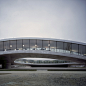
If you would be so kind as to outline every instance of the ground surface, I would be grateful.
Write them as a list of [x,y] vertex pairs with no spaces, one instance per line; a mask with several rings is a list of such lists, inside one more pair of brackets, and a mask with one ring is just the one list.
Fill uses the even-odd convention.
[[39,70],[37,71],[0,71],[0,86],[86,86],[86,71],[49,71],[43,70]]

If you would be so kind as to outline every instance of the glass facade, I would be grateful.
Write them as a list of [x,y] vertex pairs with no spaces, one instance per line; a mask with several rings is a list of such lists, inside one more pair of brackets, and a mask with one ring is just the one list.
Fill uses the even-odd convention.
[[86,46],[82,45],[79,45],[79,55],[86,56]]
[[83,46],[82,44],[82,56],[85,56],[86,54],[86,46]]
[[19,40],[14,40],[0,41],[0,51],[16,50],[45,50],[55,52],[67,53],[72,54],[84,56],[86,56],[86,45],[84,45],[72,43],[59,41],[47,40],[33,39],[21,39]]
[[42,43],[43,45],[42,40],[37,40],[37,44],[36,47],[37,45],[37,50],[42,50],[43,48]]
[[63,46],[64,48],[64,53],[71,53],[71,43],[67,43],[65,41]]
[[57,52],[62,52],[63,54],[63,42],[59,42],[58,40],[57,45]]
[[78,48],[78,44],[72,44],[72,52],[70,53],[78,55],[78,51],[79,53]]
[[10,50],[9,49],[9,41],[4,41],[4,51]]
[[56,52],[56,41],[50,41],[50,51],[52,51]]
[[82,45],[79,45],[79,55],[82,55]]
[[11,41],[13,40],[8,41],[11,42],[9,44],[10,50],[16,50],[17,45],[16,47],[16,41],[15,40]]
[[30,44],[29,39],[25,39],[22,41],[23,43],[22,42],[23,46],[22,44],[23,50],[29,50],[30,46],[29,47]]
[[17,40],[17,50],[22,50],[23,46],[22,43],[23,45],[22,40]]
[[50,45],[49,41],[43,40],[43,50],[50,50]]
[[3,42],[0,42],[0,51],[3,51]]
[[36,39],[30,39],[30,50],[36,50],[37,46],[37,44]]

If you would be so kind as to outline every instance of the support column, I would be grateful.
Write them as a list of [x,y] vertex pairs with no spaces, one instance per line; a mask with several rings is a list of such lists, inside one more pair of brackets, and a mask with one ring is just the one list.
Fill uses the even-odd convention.
[[3,57],[2,64],[2,69],[10,69],[11,67],[11,63],[10,56],[3,56],[2,59]]
[[10,69],[11,67],[11,63],[9,63],[5,61],[3,61],[2,64],[2,69]]
[[11,65],[14,65],[14,61],[15,60],[11,59]]

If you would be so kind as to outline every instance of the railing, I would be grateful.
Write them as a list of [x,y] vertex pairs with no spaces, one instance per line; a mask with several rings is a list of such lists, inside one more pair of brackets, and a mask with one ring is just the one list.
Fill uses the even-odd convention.
[[[28,49],[30,48],[26,48],[24,49],[20,48],[18,49],[5,49],[4,52],[9,51],[13,50],[11,51],[15,50],[13,51],[22,50],[39,50],[44,51],[44,50],[48,51],[57,52],[70,54],[82,56],[86,56],[86,55],[81,54],[77,52],[68,51],[68,50],[56,49],[49,49],[51,50],[39,48],[35,49],[36,48],[32,48]],[[1,52],[2,52],[2,51],[1,50]]]

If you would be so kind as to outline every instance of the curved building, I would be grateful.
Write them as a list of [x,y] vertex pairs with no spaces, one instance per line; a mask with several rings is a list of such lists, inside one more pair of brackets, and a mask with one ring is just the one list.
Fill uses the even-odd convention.
[[38,58],[36,57],[40,58],[38,57],[43,58],[47,58],[58,59],[70,61],[76,62],[84,64],[86,64],[86,43],[77,42],[73,41],[65,40],[58,39],[46,38],[37,38],[28,37],[24,38],[16,38],[4,39],[0,40],[0,64],[2,64],[2,67],[5,68],[10,68],[10,65],[13,64],[14,64],[14,60],[20,58],[28,58],[28,57],[32,58],[30,57],[35,58],[33,57]]

